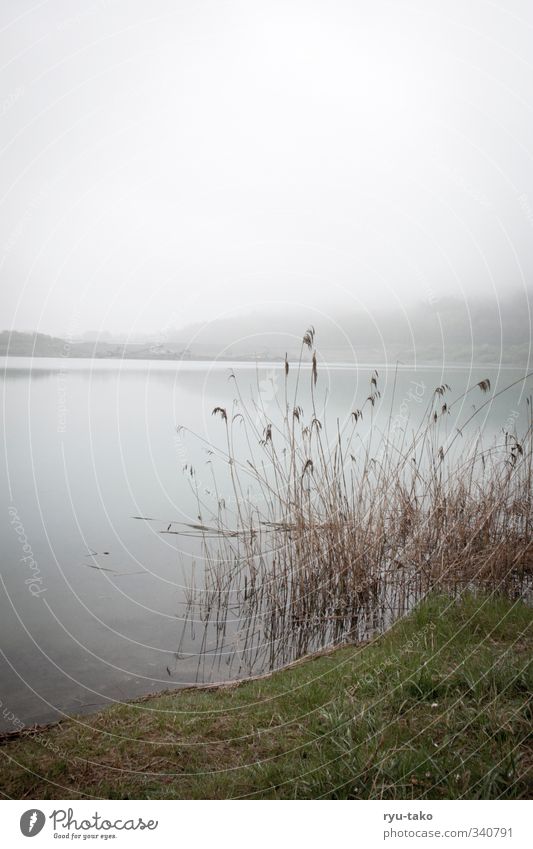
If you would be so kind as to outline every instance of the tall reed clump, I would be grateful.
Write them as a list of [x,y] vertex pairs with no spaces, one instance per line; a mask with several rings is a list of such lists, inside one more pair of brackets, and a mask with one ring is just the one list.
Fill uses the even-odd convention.
[[[260,401],[245,402],[236,381],[233,408],[217,407],[213,410],[225,432],[225,449],[214,450],[232,497],[222,496],[215,479],[216,507],[210,507],[197,488],[199,523],[187,528],[200,537],[204,569],[200,587],[189,587],[189,615],[191,622],[200,619],[205,625],[204,647],[216,655],[217,650],[249,672],[280,665],[326,645],[362,638],[388,625],[434,588],[449,592],[478,587],[520,594],[531,580],[532,464],[531,416],[523,437],[508,432],[485,448],[474,419],[491,401],[490,381],[482,380],[450,404],[448,384],[435,387],[419,424],[408,436],[407,428],[394,427],[391,408],[387,428],[376,427],[373,410],[380,398],[379,375],[373,371],[366,400],[342,426],[319,417],[317,400],[318,368],[313,327],[303,337],[299,361],[293,369],[285,359],[283,392],[275,410],[266,412]],[[458,430],[445,427],[453,407],[469,393],[479,393],[481,403]],[[305,388],[309,409],[302,409],[300,396]],[[163,532],[180,533],[172,524]],[[365,439],[358,433],[365,422]]]

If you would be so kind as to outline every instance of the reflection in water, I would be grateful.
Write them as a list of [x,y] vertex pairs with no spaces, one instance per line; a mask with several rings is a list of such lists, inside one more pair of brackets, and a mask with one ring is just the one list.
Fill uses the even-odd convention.
[[[2,613],[0,619],[2,706],[28,724],[164,688],[258,672],[338,640],[363,636],[382,627],[423,592],[428,582],[446,578],[425,561],[439,539],[447,573],[459,585],[460,539],[469,540],[480,567],[487,559],[480,542],[484,533],[493,553],[488,578],[500,580],[496,559],[514,534],[529,534],[528,501],[515,498],[513,512],[496,511],[491,522],[472,535],[473,523],[484,518],[455,476],[448,482],[437,452],[456,438],[446,460],[449,465],[473,443],[455,434],[472,412],[486,402],[468,429],[482,435],[471,486],[483,479],[486,504],[504,490],[506,509],[525,466],[525,441],[520,455],[502,432],[523,433],[529,428],[527,397],[531,382],[519,383],[508,394],[496,395],[503,385],[522,376],[518,373],[417,370],[382,370],[371,388],[372,369],[334,368],[318,362],[318,381],[315,387],[311,361],[299,373],[291,364],[286,380],[283,364],[219,364],[50,360],[32,361],[12,358],[3,362],[3,436]],[[15,509],[46,591],[33,597],[26,582],[32,571],[8,509]],[[407,450],[432,404],[438,409],[438,425],[417,440],[416,466]],[[441,471],[424,498],[432,456]],[[463,390],[489,377],[491,393]],[[446,379],[453,389],[440,399],[433,393]],[[211,412],[218,406],[227,411],[227,422]],[[517,456],[509,480],[504,477],[514,452]],[[403,455],[402,467],[384,459]],[[392,434],[397,450],[386,454]],[[496,437],[501,448],[488,450]],[[365,399],[378,389],[373,404]]]
[[[237,386],[232,408],[217,406],[213,410],[226,434],[226,447],[218,452],[219,466],[225,464],[225,487],[234,493],[233,505],[219,498],[214,509],[201,498],[201,486],[196,486],[199,522],[182,528],[172,522],[163,533],[180,535],[196,533],[201,541],[205,567],[202,585],[189,584],[187,619],[181,638],[185,643],[190,628],[203,624],[202,646],[196,671],[200,681],[226,664],[234,676],[251,675],[278,668],[307,654],[346,641],[360,641],[384,630],[432,589],[454,594],[469,588],[523,594],[531,579],[532,461],[531,416],[521,437],[511,429],[487,442],[473,423],[492,403],[490,379],[483,378],[452,401],[447,382],[432,388],[415,422],[406,413],[403,399],[396,417],[392,402],[385,425],[374,420],[374,410],[381,396],[378,371],[371,372],[367,398],[341,425],[339,417],[332,424],[324,404],[319,419],[317,399],[318,368],[314,356],[312,370],[305,376],[297,372],[296,390],[289,383],[287,362],[282,404],[267,411],[258,403],[246,404]],[[464,425],[450,430],[449,421],[455,409],[473,390],[481,397],[476,407],[467,411]],[[413,380],[408,398],[417,404],[422,401],[424,384]],[[307,377],[309,392],[303,394],[300,379]],[[367,418],[370,425],[361,436],[361,424]],[[299,401],[306,394],[307,412]]]

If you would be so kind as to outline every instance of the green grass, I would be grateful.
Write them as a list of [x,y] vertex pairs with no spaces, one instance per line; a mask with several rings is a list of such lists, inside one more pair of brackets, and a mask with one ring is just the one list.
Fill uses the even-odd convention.
[[189,690],[111,708],[89,717],[74,718],[35,737],[27,734],[0,747],[0,789],[11,798],[320,798],[392,798],[396,799],[519,798],[531,796],[531,723],[533,714],[531,698],[532,610],[521,602],[466,596],[460,603],[435,596],[373,644],[344,648],[277,673],[269,678],[217,690]]

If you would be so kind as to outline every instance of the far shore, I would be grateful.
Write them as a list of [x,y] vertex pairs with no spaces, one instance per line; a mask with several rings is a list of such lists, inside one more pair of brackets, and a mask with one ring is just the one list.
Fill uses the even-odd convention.
[[[165,355],[139,355],[126,351],[120,354],[102,353],[92,354],[73,352],[68,355],[40,353],[0,353],[0,360],[14,360],[18,359],[46,361],[53,360],[55,364],[59,359],[64,364],[70,361],[117,362],[123,361],[144,363],[155,362],[175,363],[181,366],[196,365],[215,365],[219,364],[244,366],[248,365],[284,369],[284,354],[277,357],[265,357],[245,355],[241,356],[204,356],[184,357]],[[420,359],[413,361],[407,361],[392,358],[386,361],[366,357],[351,361],[340,359],[323,359],[322,363],[329,368],[346,369],[369,369],[428,370],[443,369],[442,360]],[[530,369],[533,365],[520,361],[496,362],[498,361],[446,361],[445,371],[479,369],[507,370]],[[301,362],[300,367],[304,370],[311,370],[312,364],[308,362]]]
[[[266,344],[253,340],[246,343],[235,341],[176,341],[115,339],[95,338],[90,340],[56,337],[40,333],[2,330],[0,334],[0,356],[5,358],[60,359],[65,361],[82,359],[119,361],[128,360],[144,362],[159,361],[179,363],[238,363],[282,366],[286,358],[291,366],[311,367],[298,344],[289,342],[278,348],[279,341]],[[426,343],[415,345],[388,342],[380,346],[367,345],[358,340],[350,344],[321,346],[317,351],[318,361],[329,366],[384,368],[436,368],[448,370],[463,368],[530,368],[531,353],[528,345],[519,344],[506,347],[505,354],[498,346],[485,344],[478,346],[454,344],[447,349]]]

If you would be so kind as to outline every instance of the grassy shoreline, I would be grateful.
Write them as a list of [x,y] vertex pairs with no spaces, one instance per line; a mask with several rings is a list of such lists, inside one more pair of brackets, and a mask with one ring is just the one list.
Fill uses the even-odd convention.
[[263,678],[227,688],[177,691],[110,708],[91,716],[75,717],[43,732],[26,732],[1,746],[0,789],[9,798],[394,798],[398,799],[479,798],[529,798],[533,787],[533,753],[531,748],[533,612],[527,605],[500,597],[464,597],[459,601],[434,596],[372,644],[342,648]]

